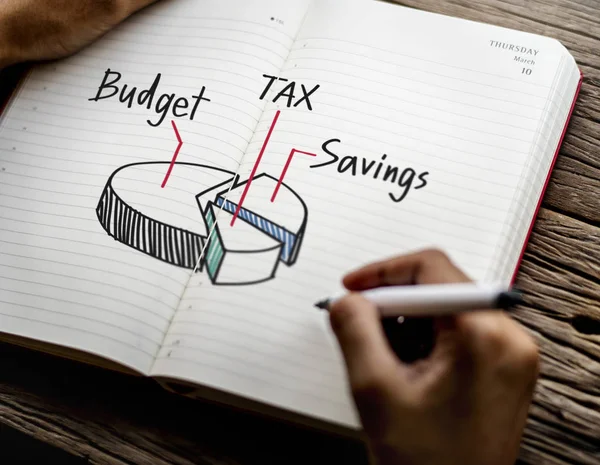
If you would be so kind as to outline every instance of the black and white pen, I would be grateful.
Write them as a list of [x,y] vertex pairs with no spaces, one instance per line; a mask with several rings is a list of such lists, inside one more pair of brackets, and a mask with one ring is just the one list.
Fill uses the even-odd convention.
[[[427,316],[445,315],[469,311],[497,309],[504,309],[524,303],[520,292],[505,286],[494,284],[457,283],[453,284],[423,285],[382,287],[358,293],[378,307],[382,318],[394,317]],[[329,298],[316,303],[317,308],[328,311],[331,306],[339,299]]]

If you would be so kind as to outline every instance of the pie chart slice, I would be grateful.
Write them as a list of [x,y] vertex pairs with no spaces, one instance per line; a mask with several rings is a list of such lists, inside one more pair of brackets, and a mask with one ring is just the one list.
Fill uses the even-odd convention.
[[207,205],[205,216],[209,227],[215,226],[205,253],[205,262],[207,271],[211,280],[214,284],[229,285],[241,285],[254,284],[272,279],[275,275],[283,243],[276,240],[250,224],[240,221],[231,226],[232,214],[224,210],[220,212],[218,221],[215,220],[218,207],[212,202]]
[[[307,219],[307,208],[301,198],[290,188],[283,183],[279,190],[275,201],[271,201],[271,196],[278,183],[278,179],[262,173],[253,179],[250,190],[252,194],[245,199],[240,209],[238,218],[252,225],[274,239],[283,243],[280,259],[287,265],[292,265],[296,261],[305,231]],[[236,212],[241,196],[248,181],[235,185],[225,198],[226,192],[219,193],[216,200],[217,205],[232,214]]]
[[109,179],[104,189],[96,210],[97,217],[107,233],[116,240],[143,253],[176,266],[194,269],[203,247],[207,234],[206,226],[195,199],[198,192],[233,179],[232,172],[209,166],[187,163],[176,163],[165,189],[161,185],[171,162],[150,162],[127,165],[116,170]]
[[[122,166],[111,175],[103,191],[96,209],[97,218],[106,232],[116,240],[147,255],[176,266],[192,269],[198,264],[201,271],[205,266],[213,285],[244,285],[262,282],[274,278],[280,260],[290,266],[296,261],[306,226],[307,210],[301,198],[285,184],[281,184],[276,202],[271,200],[271,194],[278,184],[278,179],[262,173],[249,181],[239,182],[239,176],[232,172],[211,166],[189,163],[174,163],[166,186],[161,187],[171,162],[147,162]],[[242,194],[246,191],[251,192],[237,212]]]

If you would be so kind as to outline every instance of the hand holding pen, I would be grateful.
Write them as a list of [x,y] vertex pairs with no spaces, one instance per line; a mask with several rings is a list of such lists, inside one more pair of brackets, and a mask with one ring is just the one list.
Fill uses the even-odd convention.
[[504,312],[497,310],[486,310],[467,312],[450,312],[432,319],[433,341],[431,349],[413,363],[406,363],[396,356],[382,326],[382,310],[358,293],[385,286],[425,285],[451,283],[469,283],[469,278],[439,251],[424,251],[369,265],[346,276],[343,283],[351,294],[332,303],[330,310],[331,323],[344,357],[350,385],[370,446],[380,465],[392,465],[407,463],[422,465],[445,464],[483,464],[506,465],[515,463],[537,375],[538,365],[538,349],[532,338]]

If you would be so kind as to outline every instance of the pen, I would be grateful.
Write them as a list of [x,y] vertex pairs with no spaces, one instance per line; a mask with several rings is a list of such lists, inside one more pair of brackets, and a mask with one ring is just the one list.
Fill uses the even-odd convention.
[[[382,287],[358,293],[377,306],[382,318],[393,317],[426,316],[444,315],[468,311],[496,309],[505,309],[523,302],[521,294],[518,290],[495,284],[456,283],[458,284],[451,284],[400,286]],[[328,311],[338,298],[328,298],[316,303],[317,308]]]

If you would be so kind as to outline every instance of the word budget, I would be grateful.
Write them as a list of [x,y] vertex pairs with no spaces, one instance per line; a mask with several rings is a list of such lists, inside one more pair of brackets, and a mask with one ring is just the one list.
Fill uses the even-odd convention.
[[109,67],[106,71],[103,79],[98,89],[95,97],[87,99],[90,101],[97,101],[116,97],[118,101],[125,104],[130,108],[135,104],[145,107],[149,110],[153,110],[158,115],[158,119],[154,123],[150,119],[146,120],[149,125],[155,127],[161,125],[170,112],[175,118],[181,118],[189,116],[189,120],[193,120],[197,111],[199,105],[202,101],[210,102],[210,99],[204,97],[206,88],[202,87],[198,93],[189,97],[180,97],[173,93],[163,93],[155,99],[162,75],[158,73],[153,82],[147,89],[143,89],[138,92],[138,87],[133,87],[128,84],[116,85],[121,82],[122,74],[117,71],[112,71]]

